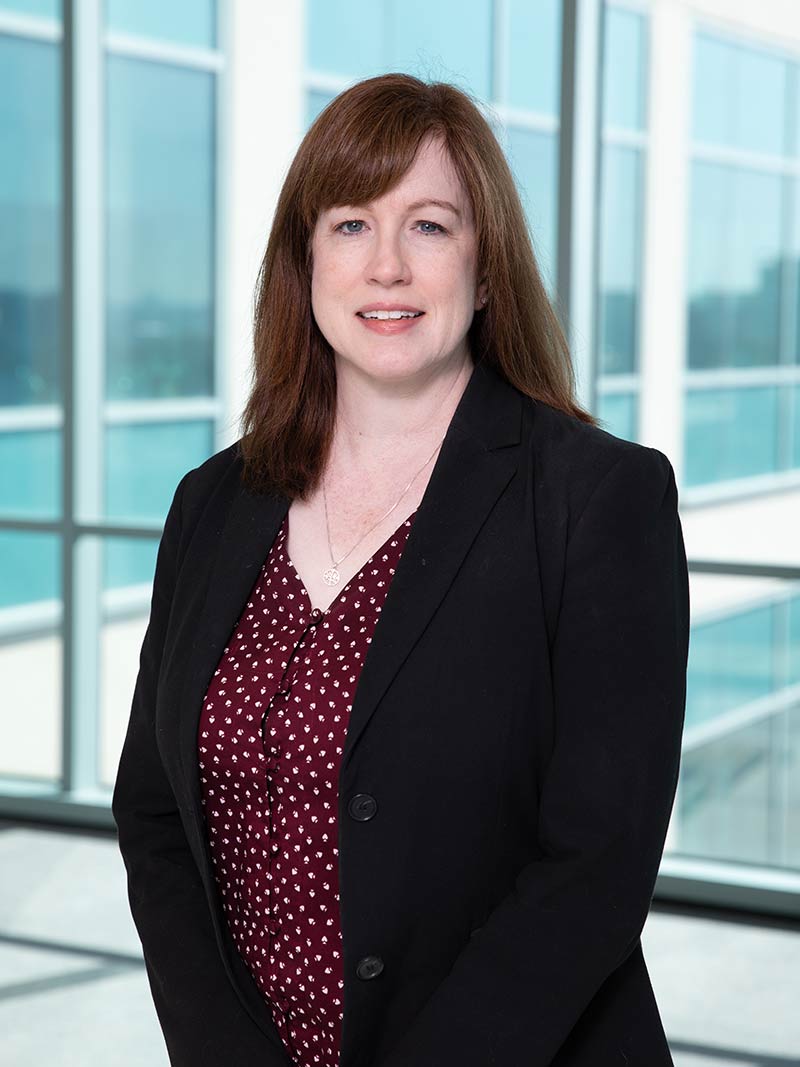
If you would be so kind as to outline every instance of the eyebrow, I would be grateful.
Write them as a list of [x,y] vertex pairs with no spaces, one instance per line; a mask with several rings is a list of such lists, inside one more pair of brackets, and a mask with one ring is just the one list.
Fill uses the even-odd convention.
[[[460,220],[462,219],[462,213],[454,204],[446,200],[434,198],[424,198],[414,201],[406,206],[406,212],[412,212],[430,206],[438,207],[451,212]],[[365,204],[364,207],[371,208],[372,204]],[[358,205],[341,205],[346,206],[358,207]],[[337,209],[333,208],[327,209],[332,211]]]
[[457,207],[450,202],[446,200],[431,198],[426,198],[413,202],[407,206],[407,211],[414,211],[429,206],[435,206],[452,212],[457,218],[461,219],[461,213]]

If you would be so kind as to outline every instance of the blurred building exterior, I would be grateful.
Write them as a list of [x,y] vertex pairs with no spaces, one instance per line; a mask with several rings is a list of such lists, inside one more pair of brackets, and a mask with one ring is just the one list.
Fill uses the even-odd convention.
[[664,895],[800,911],[800,12],[794,0],[438,0],[312,0],[283,4],[253,0],[0,0],[0,674],[5,681],[0,756],[0,812],[108,824],[109,801],[145,629],[158,534],[181,474],[233,440],[247,387],[253,288],[279,186],[303,132],[331,97],[357,79],[394,69],[455,83],[477,96],[508,155],[551,295],[568,320],[582,398],[613,433],[664,450],[676,469],[691,576],[692,632],[683,765],[658,891]]

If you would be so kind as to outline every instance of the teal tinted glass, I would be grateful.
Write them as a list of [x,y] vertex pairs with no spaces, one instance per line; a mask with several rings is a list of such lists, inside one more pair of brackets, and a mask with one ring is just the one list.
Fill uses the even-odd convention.
[[634,393],[616,394],[605,394],[601,393],[598,398],[598,409],[596,414],[601,421],[604,429],[618,437],[633,441],[637,439],[638,396]]
[[37,604],[43,601],[61,600],[61,565],[60,540],[57,536],[27,531],[0,530],[0,608]]
[[56,44],[0,35],[0,407],[55,403],[61,398],[61,214],[60,51]]
[[787,684],[791,685],[800,684],[800,592],[790,598],[787,608],[789,621],[788,623],[789,645],[787,676]]
[[61,431],[54,430],[15,430],[0,432],[0,514],[16,517],[55,518],[61,510]]
[[793,467],[800,468],[800,386],[795,386],[792,391],[793,395],[792,398],[791,459],[791,464]]
[[159,41],[190,46],[212,48],[216,45],[216,0],[170,0],[166,3],[161,0],[106,0],[106,13],[107,27],[110,31],[151,38]]
[[770,718],[728,733],[707,744],[683,752],[676,808],[679,853],[703,858],[751,863],[781,863],[784,859],[783,851],[774,844],[782,839],[782,826],[787,814],[784,803],[777,807],[772,801],[781,776],[781,764],[785,758],[772,736],[786,737],[782,722]]
[[335,4],[322,0],[310,0],[308,8],[307,61],[311,71],[359,79],[390,71],[403,71],[427,80],[441,80],[454,82],[482,97],[490,96],[491,48],[491,0],[447,0],[434,4],[421,0],[385,0],[381,3],[353,0]]
[[387,4],[370,0],[348,0],[334,4],[327,0],[307,0],[307,66],[312,71],[354,78],[362,78],[381,73],[388,69],[389,51],[386,36],[388,24]]
[[62,659],[61,546],[58,536],[31,532],[0,531],[0,615],[3,625],[0,647],[0,675],[3,681],[3,698],[0,702],[0,775],[22,779],[54,781],[59,776],[61,759],[62,716],[61,697]]
[[214,75],[114,55],[108,59],[107,170],[107,397],[114,399],[208,395],[213,392],[214,164]]
[[779,362],[781,264],[783,240],[782,190],[780,177],[713,163],[697,162],[693,164],[689,245],[689,290],[688,361],[691,368],[766,366]]
[[507,129],[507,154],[511,168],[517,182],[533,241],[535,253],[550,295],[555,289],[557,205],[556,193],[557,171],[557,135],[513,127]]
[[694,47],[693,136],[699,142],[782,156],[789,149],[787,138],[787,116],[789,76],[789,64],[779,57],[702,34],[697,34]]
[[686,727],[695,726],[768,694],[774,690],[773,667],[774,606],[768,605],[705,624],[692,627],[690,651],[687,672]]
[[330,101],[334,98],[332,94],[327,94],[315,91],[309,91],[306,95],[306,114],[305,116],[306,126],[310,126],[319,114]]
[[491,97],[491,59],[492,17],[490,0],[437,0],[436,4],[428,0],[387,0],[385,21],[389,69],[404,71],[426,80],[452,82],[484,99]]
[[646,97],[645,74],[646,55],[645,48],[645,36],[646,22],[644,17],[636,13],[607,6],[605,10],[603,78],[603,122],[605,126],[629,130],[642,130],[645,125],[645,105]]
[[[536,4],[527,0],[509,0],[505,6],[507,14],[505,25],[507,36],[504,46],[508,59],[507,87],[505,103],[514,108],[531,111],[558,118],[560,104],[561,38],[561,0],[537,0]],[[487,36],[486,51],[490,51]]]
[[686,395],[685,452],[685,484],[689,486],[709,484],[725,480],[773,472],[778,469],[777,432],[778,389],[774,387],[689,390]]
[[0,12],[7,11],[12,13],[60,19],[62,12],[61,0],[0,0]]
[[602,152],[600,262],[599,286],[600,290],[600,372],[604,374],[634,373],[637,364],[639,312],[641,277],[641,238],[643,227],[642,193],[643,171],[641,152],[637,149],[606,145]]
[[153,539],[126,538],[110,537],[105,542],[103,577],[103,587],[107,590],[121,589],[152,582],[155,570],[158,542]]
[[211,454],[213,447],[213,426],[207,421],[111,425],[106,431],[105,516],[111,520],[163,524],[176,486],[185,473],[198,465]]

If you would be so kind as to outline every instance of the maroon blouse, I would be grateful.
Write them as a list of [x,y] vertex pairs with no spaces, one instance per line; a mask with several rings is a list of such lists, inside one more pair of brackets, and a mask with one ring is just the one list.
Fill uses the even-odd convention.
[[349,716],[363,662],[414,517],[410,515],[341,591],[325,612],[315,608],[286,551],[287,514],[208,688],[199,724],[198,749],[203,805],[216,879],[233,939],[268,1004],[287,1053],[299,1067],[338,1067],[341,1035],[343,974],[338,882],[338,776]]

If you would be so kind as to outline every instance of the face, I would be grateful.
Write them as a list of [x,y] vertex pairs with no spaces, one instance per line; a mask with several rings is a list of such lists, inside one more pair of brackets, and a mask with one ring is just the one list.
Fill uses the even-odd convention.
[[[344,205],[321,212],[312,237],[312,308],[318,326],[336,354],[337,371],[343,363],[375,379],[392,380],[426,377],[447,365],[459,365],[469,357],[466,334],[487,287],[477,281],[477,238],[467,194],[440,142],[431,140],[423,143],[410,170],[393,190],[369,205]],[[364,317],[367,308],[394,306],[421,312],[417,317],[381,321]]]

